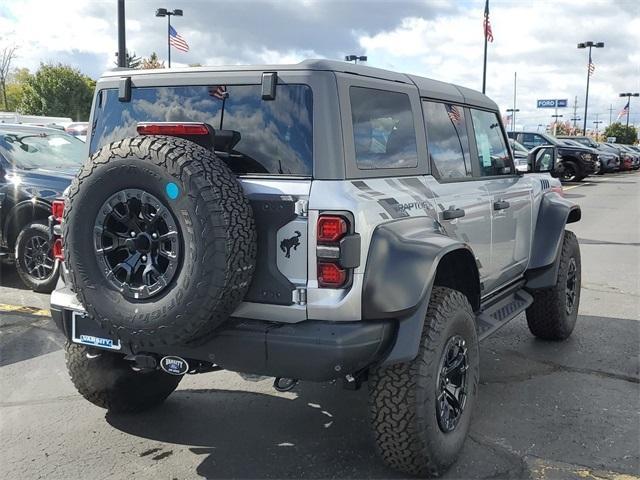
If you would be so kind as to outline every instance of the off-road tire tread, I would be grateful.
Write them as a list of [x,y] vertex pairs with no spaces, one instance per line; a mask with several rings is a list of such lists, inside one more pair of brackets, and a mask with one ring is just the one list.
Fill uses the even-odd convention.
[[[528,290],[534,299],[533,303],[526,311],[527,324],[532,334],[539,338],[547,340],[566,340],[571,334],[576,323],[574,322],[570,325],[566,322],[564,272],[567,271],[572,251],[576,252],[578,265],[580,269],[580,256],[578,239],[572,231],[565,231],[564,234],[557,283],[552,288]],[[577,304],[574,309],[579,309]]]
[[[426,437],[432,441],[437,437],[429,430],[433,425],[426,422],[423,411],[417,409],[416,395],[417,389],[435,388],[436,380],[431,373],[438,369],[432,365],[440,360],[436,347],[436,338],[441,336],[451,314],[461,309],[466,309],[473,317],[473,311],[466,297],[460,292],[447,288],[434,286],[432,291],[421,339],[419,353],[413,361],[371,370],[369,377],[369,408],[377,451],[385,463],[392,468],[408,474],[422,476],[437,476],[443,473],[450,464],[440,464],[433,456],[429,445],[423,441]],[[477,344],[468,348],[477,348]],[[426,435],[419,433],[426,430]]]
[[164,401],[177,387],[182,377],[170,375],[160,371],[155,371],[146,373],[136,372],[131,369],[130,362],[124,360],[123,356],[109,352],[92,351],[101,355],[97,358],[90,359],[85,355],[91,350],[81,345],[67,342],[65,346],[66,365],[72,381],[77,390],[85,399],[98,406],[115,413],[127,413],[140,412],[155,407]]
[[[70,246],[65,252],[71,282],[79,299],[89,314],[105,328],[122,338],[134,340],[138,348],[168,345],[206,339],[216,327],[223,323],[243,299],[249,287],[254,269],[257,246],[256,233],[251,206],[234,174],[213,152],[183,138],[163,136],[142,136],[127,138],[104,146],[87,160],[70,186],[65,207],[63,230],[66,245]],[[173,325],[180,326],[163,335],[163,329],[153,330],[134,329],[123,332],[123,327],[114,324],[108,316],[101,313],[88,301],[83,288],[92,284],[74,253],[71,226],[68,220],[77,208],[82,208],[74,200],[86,179],[97,169],[115,161],[132,158],[144,162],[150,162],[164,169],[188,187],[184,191],[196,205],[197,218],[192,218],[194,232],[198,232],[204,244],[204,255],[196,260],[204,263],[204,274],[198,279],[197,294],[186,299],[181,314],[175,316]],[[219,285],[213,282],[213,271],[219,268],[224,268],[224,279]],[[219,227],[226,231],[224,238],[214,235],[213,227]],[[185,255],[195,256],[193,246],[185,245]],[[222,256],[227,259],[224,266],[213,260]]]

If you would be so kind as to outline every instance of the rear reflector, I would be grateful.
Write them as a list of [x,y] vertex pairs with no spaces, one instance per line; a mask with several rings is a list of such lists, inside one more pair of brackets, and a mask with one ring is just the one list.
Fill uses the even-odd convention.
[[348,231],[348,225],[345,219],[339,216],[323,215],[318,219],[317,230],[317,238],[318,242],[336,242],[342,238]]
[[171,136],[194,135],[209,135],[209,130],[205,124],[199,123],[175,123],[164,122],[160,123],[137,123],[137,132],[141,135],[166,135]]
[[58,259],[59,260],[64,260],[63,247],[62,240],[61,238],[57,238],[54,242],[53,244],[52,251],[54,258]]
[[318,282],[321,287],[330,287],[337,288],[343,286],[347,278],[347,274],[345,270],[340,268],[339,266],[333,263],[318,263]]
[[56,220],[56,221],[60,222],[62,219],[64,211],[64,200],[54,200],[52,203],[51,211],[53,216]]

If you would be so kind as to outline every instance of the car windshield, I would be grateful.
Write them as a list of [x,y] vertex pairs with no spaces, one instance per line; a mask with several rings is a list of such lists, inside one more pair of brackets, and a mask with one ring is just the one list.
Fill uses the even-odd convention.
[[528,153],[528,149],[518,142],[516,140],[510,139],[510,143],[514,151],[519,151],[524,153]]
[[35,131],[11,131],[0,133],[0,152],[10,164],[22,169],[66,169],[80,167],[85,157],[85,143],[63,132]]

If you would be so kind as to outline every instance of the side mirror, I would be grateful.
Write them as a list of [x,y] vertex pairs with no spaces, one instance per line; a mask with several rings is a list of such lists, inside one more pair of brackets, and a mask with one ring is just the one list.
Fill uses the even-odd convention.
[[544,145],[533,148],[528,155],[528,159],[529,171],[540,173],[547,172],[552,173],[555,171],[557,156],[557,151],[555,146],[549,145]]

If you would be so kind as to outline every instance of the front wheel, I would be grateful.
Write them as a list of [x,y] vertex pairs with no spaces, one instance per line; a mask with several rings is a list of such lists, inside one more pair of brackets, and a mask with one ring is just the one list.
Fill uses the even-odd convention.
[[477,395],[479,374],[479,351],[473,311],[467,299],[462,293],[448,288],[434,286],[426,316],[418,354],[415,359],[409,362],[374,369],[369,375],[369,404],[373,430],[378,452],[387,465],[406,474],[437,476],[444,472],[456,459],[465,441]]
[[42,293],[50,293],[54,290],[57,283],[59,271],[59,263],[54,259],[51,247],[48,228],[40,223],[31,223],[24,227],[17,237],[15,253],[16,269],[23,283],[31,290]]
[[550,288],[531,290],[534,301],[526,312],[528,326],[532,334],[542,339],[551,340],[564,340],[570,336],[575,326],[579,306],[581,287],[581,260],[578,240],[573,232],[565,230],[556,284]]
[[65,347],[67,368],[74,386],[85,399],[100,407],[116,413],[144,411],[160,404],[176,389],[182,377],[167,374],[162,371],[141,372],[135,371],[131,368],[132,363],[124,359],[123,355],[95,349],[72,343],[67,343]]
[[574,162],[568,161],[563,163],[563,167],[561,177],[562,182],[575,182],[580,180],[585,177],[579,177],[579,171],[577,166]]

